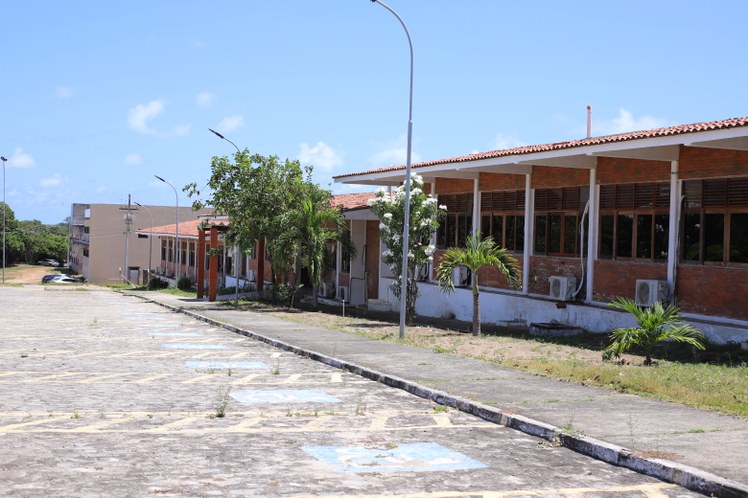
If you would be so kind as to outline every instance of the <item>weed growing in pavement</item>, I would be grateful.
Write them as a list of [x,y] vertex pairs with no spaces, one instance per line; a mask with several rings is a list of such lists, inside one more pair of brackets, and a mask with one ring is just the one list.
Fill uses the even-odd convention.
[[227,376],[231,377],[232,375],[232,369],[233,368],[229,367],[227,372]]
[[98,417],[101,419],[105,419],[106,417],[105,411],[102,407],[100,410],[99,408]]
[[366,404],[359,401],[356,406],[355,413],[356,415],[360,416],[364,416],[366,413]]
[[28,353],[24,352],[23,351],[20,355],[21,358],[26,358],[28,357]]
[[278,358],[276,361],[276,366],[274,370],[272,371],[272,375],[280,375],[280,371],[279,360]]
[[433,407],[433,411],[436,413],[444,413],[449,411],[449,409],[447,406],[441,405],[437,405]]
[[77,419],[81,418],[81,416],[79,412],[78,413],[77,408],[74,408],[74,410],[70,418],[73,419]]
[[220,418],[225,417],[227,407],[230,401],[231,386],[223,386],[219,388],[215,401],[215,417]]

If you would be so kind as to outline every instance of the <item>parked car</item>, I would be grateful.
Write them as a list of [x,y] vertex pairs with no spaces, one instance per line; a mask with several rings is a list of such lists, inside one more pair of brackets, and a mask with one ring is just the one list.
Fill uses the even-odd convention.
[[75,279],[70,277],[66,275],[59,274],[49,280],[47,283],[54,284],[65,284],[78,283]]
[[51,280],[60,276],[62,275],[60,274],[47,274],[42,277],[42,283],[47,283]]
[[43,260],[37,261],[37,264],[40,265],[46,266],[59,267],[60,266],[60,262],[54,259],[45,259]]

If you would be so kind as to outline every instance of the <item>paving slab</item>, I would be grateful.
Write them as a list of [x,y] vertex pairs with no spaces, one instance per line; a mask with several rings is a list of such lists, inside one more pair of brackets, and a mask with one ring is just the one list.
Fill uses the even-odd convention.
[[[595,453],[598,449],[602,458],[611,457],[616,462],[662,477],[699,482],[693,487],[703,490],[712,489],[727,496],[748,496],[748,420],[718,413],[601,389],[529,375],[486,363],[360,337],[269,317],[260,313],[234,310],[223,305],[194,301],[186,302],[165,294],[148,293],[146,297],[174,309],[182,309],[309,352],[315,352],[373,372],[397,378],[391,385],[399,384],[415,392],[411,385],[423,386],[457,399],[457,404],[466,406],[475,413],[482,412],[481,404],[499,413],[520,415],[532,421],[517,425],[542,434],[546,425],[555,430],[594,439],[592,443],[571,438],[568,446]],[[423,394],[435,398],[430,390]],[[614,447],[606,450],[606,443]]]

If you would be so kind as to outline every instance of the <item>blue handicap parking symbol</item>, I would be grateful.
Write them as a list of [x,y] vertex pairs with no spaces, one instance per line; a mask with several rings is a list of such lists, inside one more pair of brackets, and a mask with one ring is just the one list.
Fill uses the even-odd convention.
[[230,394],[234,399],[243,403],[303,403],[307,402],[320,403],[335,403],[341,401],[337,398],[329,395],[323,391],[313,390],[242,390]]
[[447,448],[435,443],[415,443],[401,445],[391,449],[382,449],[347,446],[303,446],[303,451],[315,458],[330,465],[340,472],[401,472],[448,471],[486,468],[486,465],[465,455]]

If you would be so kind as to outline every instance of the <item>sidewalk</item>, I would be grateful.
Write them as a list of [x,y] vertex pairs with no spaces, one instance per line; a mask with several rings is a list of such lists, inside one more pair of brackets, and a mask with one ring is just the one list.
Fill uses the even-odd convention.
[[748,496],[748,420],[726,415],[541,377],[476,361],[361,337],[340,332],[277,319],[262,314],[230,309],[224,305],[153,292],[125,292],[186,313],[223,324],[234,331],[436,401],[501,424],[541,437],[579,452],[708,494],[719,496]]

